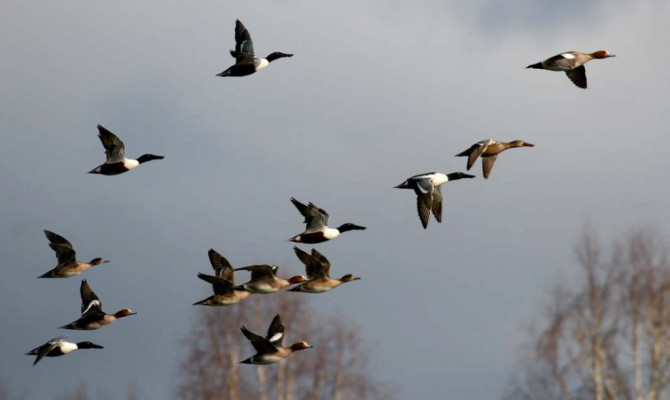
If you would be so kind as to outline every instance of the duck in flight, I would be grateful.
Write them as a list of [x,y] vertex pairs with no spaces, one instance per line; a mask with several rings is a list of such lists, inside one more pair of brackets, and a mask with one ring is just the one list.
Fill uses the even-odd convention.
[[125,145],[117,136],[102,126],[98,124],[98,135],[105,149],[106,155],[106,162],[90,171],[91,174],[116,175],[123,173],[138,167],[141,163],[164,158],[164,156],[149,154],[144,154],[136,159],[129,159],[125,157]]
[[290,241],[311,244],[321,243],[335,238],[344,232],[354,230],[364,230],[367,228],[351,223],[346,223],[336,228],[329,228],[327,225],[329,217],[326,211],[318,207],[311,202],[306,206],[294,198],[291,198],[291,201],[298,210],[305,218],[306,228],[304,232],[289,239]]
[[263,59],[256,58],[253,47],[253,43],[248,31],[240,20],[236,20],[235,33],[235,39],[236,43],[235,50],[230,51],[231,56],[236,59],[236,63],[232,66],[217,75],[221,77],[232,76],[238,77],[250,75],[268,66],[271,62],[280,58],[291,57],[294,55],[280,52],[273,52]]
[[309,293],[320,293],[328,291],[345,283],[361,279],[353,274],[347,274],[338,279],[331,278],[329,274],[330,264],[329,260],[315,249],[311,249],[311,254],[303,251],[297,247],[293,247],[297,256],[305,266],[307,276],[309,280],[289,290],[291,291]]
[[200,273],[198,275],[199,278],[211,284],[215,294],[192,305],[220,306],[226,306],[238,303],[238,302],[247,298],[252,293],[246,290],[235,288],[234,275],[234,271],[227,259],[211,248],[208,253],[211,265],[214,270],[214,276]]
[[33,366],[37,364],[43,357],[55,357],[64,355],[80,349],[100,349],[105,348],[89,341],[77,342],[79,343],[70,342],[66,340],[67,336],[63,336],[58,338],[55,338],[25,354],[28,355],[35,355],[36,357]]
[[109,260],[105,260],[101,258],[95,258],[88,262],[81,262],[76,260],[76,253],[71,243],[61,236],[47,230],[43,230],[49,242],[49,246],[56,252],[58,263],[56,267],[40,276],[38,278],[65,278],[74,276],[94,266],[109,262]]
[[499,154],[507,149],[519,147],[534,147],[534,145],[520,140],[515,140],[507,143],[505,142],[499,142],[492,139],[483,140],[472,145],[471,147],[456,155],[458,157],[468,157],[467,166],[467,170],[469,170],[480,156],[482,157],[482,165],[484,178],[487,179]]
[[290,285],[297,283],[305,282],[307,278],[301,275],[294,276],[286,280],[277,277],[276,273],[279,267],[274,265],[253,265],[234,269],[235,271],[246,270],[251,272],[251,280],[248,282],[237,287],[236,289],[249,291],[255,293],[263,294],[274,293]]
[[417,210],[423,228],[426,229],[428,224],[431,210],[438,224],[442,221],[442,202],[441,185],[447,182],[465,178],[475,178],[475,176],[459,172],[444,174],[436,172],[430,172],[428,173],[416,175],[409,178],[399,185],[394,188],[409,189],[413,189],[417,196]]
[[82,314],[80,318],[69,324],[60,327],[60,329],[85,330],[93,330],[98,329],[115,321],[124,317],[137,314],[129,309],[123,309],[113,314],[106,314],[102,309],[102,303],[95,293],[91,289],[86,280],[82,280],[80,288],[80,292],[82,303],[81,310]]
[[578,87],[583,89],[587,89],[587,79],[584,64],[593,59],[602,59],[616,56],[611,54],[606,50],[600,50],[592,53],[583,53],[575,51],[570,51],[562,53],[537,63],[529,65],[527,68],[538,69],[544,69],[554,71],[561,71],[565,72],[568,78]]
[[240,363],[264,365],[275,363],[287,358],[295,352],[301,350],[314,347],[303,341],[298,342],[289,347],[282,347],[284,332],[284,326],[280,318],[278,313],[274,318],[268,330],[265,338],[250,331],[244,326],[241,327],[242,332],[251,343],[256,351],[255,355],[244,360]]

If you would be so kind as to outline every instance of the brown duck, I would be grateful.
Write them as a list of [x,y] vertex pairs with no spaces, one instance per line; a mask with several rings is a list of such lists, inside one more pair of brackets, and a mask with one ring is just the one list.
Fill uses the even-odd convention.
[[464,151],[456,155],[458,157],[468,157],[467,170],[469,170],[480,156],[482,157],[483,177],[487,179],[499,154],[507,149],[519,147],[534,147],[534,145],[520,140],[515,140],[507,143],[505,142],[498,142],[492,139],[488,139],[476,143]]
[[81,262],[76,260],[76,253],[71,243],[63,237],[51,231],[43,230],[49,242],[49,246],[56,252],[58,263],[56,267],[40,276],[38,278],[65,278],[75,276],[88,269],[99,264],[110,262],[101,258],[95,258],[88,262]]

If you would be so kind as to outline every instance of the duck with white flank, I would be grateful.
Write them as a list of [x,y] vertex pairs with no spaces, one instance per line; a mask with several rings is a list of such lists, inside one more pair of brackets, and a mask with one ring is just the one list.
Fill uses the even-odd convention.
[[305,266],[307,276],[309,280],[289,290],[292,291],[310,293],[320,293],[328,291],[345,283],[360,279],[361,278],[351,274],[347,274],[338,279],[330,278],[329,271],[331,265],[328,259],[316,250],[314,249],[311,250],[311,255],[303,251],[297,247],[294,248],[295,253]]
[[125,145],[116,135],[100,125],[98,125],[99,134],[98,135],[105,149],[106,155],[106,162],[90,171],[91,174],[116,175],[123,173],[138,167],[141,163],[164,158],[164,156],[149,154],[145,154],[136,159],[137,160],[125,158]]
[[499,154],[507,149],[519,147],[534,147],[534,145],[520,140],[515,140],[511,142],[498,142],[492,139],[488,139],[476,143],[469,148],[456,155],[458,157],[468,157],[467,166],[467,170],[469,170],[480,156],[482,157],[482,165],[484,178],[488,179],[492,168]]
[[232,66],[217,75],[222,77],[231,76],[240,77],[252,74],[268,66],[274,60],[285,57],[291,57],[294,55],[280,52],[274,52],[270,54],[264,59],[259,59],[255,57],[252,40],[248,31],[240,21],[236,19],[235,34],[235,39],[236,43],[235,50],[230,51],[231,56],[236,59],[236,63]]
[[101,258],[95,258],[88,262],[80,262],[76,260],[76,253],[71,243],[61,236],[47,230],[43,230],[50,243],[49,245],[56,253],[58,264],[56,267],[40,276],[38,278],[65,278],[77,275],[93,266],[109,262],[109,260],[105,260]]
[[450,181],[466,178],[474,178],[475,176],[460,172],[456,172],[445,175],[445,174],[434,172],[416,175],[409,178],[394,188],[410,189],[414,190],[417,196],[417,210],[423,227],[425,230],[428,224],[431,210],[438,224],[442,222],[442,202],[441,185]]
[[55,357],[64,355],[80,349],[102,349],[103,347],[88,341],[79,342],[77,343],[66,341],[67,336],[61,336],[63,337],[55,338],[44,344],[30,351],[25,355],[33,355],[37,356],[33,364],[34,367],[43,357]]
[[81,310],[82,314],[79,319],[69,324],[60,327],[60,329],[85,330],[93,330],[98,329],[115,321],[124,317],[137,314],[129,309],[123,309],[113,314],[107,314],[101,309],[102,304],[98,297],[91,289],[86,280],[82,280],[80,288],[80,293],[82,301],[82,305]]
[[241,329],[246,338],[250,340],[257,353],[253,356],[242,361],[240,363],[263,365],[275,363],[280,361],[288,357],[297,351],[314,347],[303,341],[298,342],[289,347],[282,347],[284,332],[284,326],[278,313],[274,318],[268,330],[266,338],[249,331],[244,325]]
[[305,218],[304,223],[306,223],[306,230],[301,234],[295,236],[289,240],[293,242],[297,242],[311,244],[321,243],[335,238],[344,232],[354,230],[365,230],[366,227],[356,225],[352,223],[346,223],[336,228],[329,228],[327,225],[329,217],[326,211],[318,207],[310,202],[307,206],[301,203],[294,198],[290,200]]
[[278,266],[270,265],[252,265],[247,267],[236,268],[235,271],[244,270],[251,272],[251,280],[248,282],[236,287],[236,289],[249,291],[253,293],[265,294],[274,293],[292,284],[304,282],[308,279],[301,275],[293,276],[287,280],[276,277]]
[[229,306],[247,298],[252,293],[246,290],[235,288],[234,277],[234,272],[232,267],[226,259],[213,249],[210,249],[208,253],[209,259],[215,274],[214,276],[199,273],[197,277],[211,284],[215,294],[192,305],[220,306]]
[[575,51],[570,51],[562,53],[537,63],[529,65],[527,68],[538,69],[544,69],[554,71],[561,71],[565,72],[569,79],[578,87],[583,89],[587,89],[587,79],[584,64],[593,59],[602,59],[612,57],[616,57],[605,50],[602,50],[591,53],[583,53]]

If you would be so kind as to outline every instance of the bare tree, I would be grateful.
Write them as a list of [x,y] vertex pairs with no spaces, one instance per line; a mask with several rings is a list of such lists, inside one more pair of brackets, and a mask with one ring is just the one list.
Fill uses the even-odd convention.
[[[306,305],[306,297],[281,293],[276,295],[257,295],[233,306],[221,308],[212,307],[199,309],[192,333],[185,340],[189,352],[180,364],[180,380],[176,389],[176,397],[185,400],[241,399],[282,400],[306,400],[395,399],[393,388],[374,379],[367,368],[369,349],[365,346],[356,326],[340,317],[324,319]],[[254,353],[253,348],[239,330],[243,324],[256,332],[265,332],[269,323],[278,311],[287,328],[285,342],[307,341],[316,347],[298,353],[279,363],[265,366],[239,364],[240,361]]]
[[670,270],[665,251],[656,236],[648,231],[640,230],[627,235],[624,240],[614,245],[611,257],[603,261],[599,245],[592,234],[585,233],[576,248],[577,262],[582,272],[579,285],[558,284],[550,295],[547,309],[540,329],[532,333],[529,339],[528,353],[515,381],[503,398],[507,399],[614,400],[654,400],[667,399],[670,381]]

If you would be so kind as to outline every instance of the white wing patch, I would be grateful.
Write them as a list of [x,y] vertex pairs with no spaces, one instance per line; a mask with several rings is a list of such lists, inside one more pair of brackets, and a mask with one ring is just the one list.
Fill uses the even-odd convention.
[[575,55],[574,55],[570,53],[562,53],[561,56],[567,59],[574,59],[576,58]]
[[92,300],[87,307],[82,313],[83,315],[93,307],[96,307],[101,308],[101,302],[98,300]]
[[284,333],[278,332],[270,338],[268,339],[270,342],[274,342],[282,338]]

